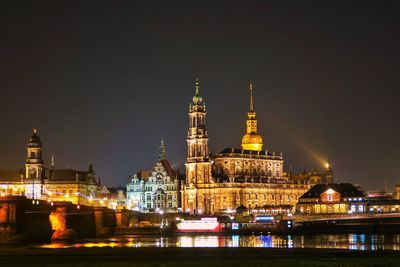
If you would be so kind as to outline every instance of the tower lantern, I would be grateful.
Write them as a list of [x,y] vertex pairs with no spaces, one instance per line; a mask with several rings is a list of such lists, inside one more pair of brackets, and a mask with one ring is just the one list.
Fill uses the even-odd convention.
[[41,178],[42,176],[43,169],[42,148],[42,143],[37,133],[37,129],[33,129],[33,134],[28,141],[27,146],[27,154],[26,165],[26,178],[32,178],[30,179]]

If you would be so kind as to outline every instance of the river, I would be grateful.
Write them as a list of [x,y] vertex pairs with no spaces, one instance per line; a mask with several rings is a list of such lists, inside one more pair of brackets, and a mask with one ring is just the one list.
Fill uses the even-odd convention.
[[39,245],[35,247],[42,248],[60,248],[101,247],[251,247],[274,248],[322,248],[337,249],[360,250],[400,250],[400,235],[383,235],[351,234],[329,235],[288,235],[284,236],[270,235],[241,236],[237,235],[194,235],[164,236],[122,236],[98,239],[88,239],[82,240],[72,243],[54,243]]

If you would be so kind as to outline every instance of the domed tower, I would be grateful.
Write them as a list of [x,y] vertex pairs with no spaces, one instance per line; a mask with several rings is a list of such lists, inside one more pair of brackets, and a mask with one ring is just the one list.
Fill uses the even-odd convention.
[[27,145],[27,149],[26,170],[26,178],[37,179],[35,178],[40,178],[42,177],[43,169],[42,148],[42,143],[37,133],[36,129],[33,129],[34,133],[33,134],[28,141]]
[[254,111],[253,98],[253,85],[251,81],[249,85],[250,93],[250,109],[248,113],[247,112],[248,118],[246,121],[246,132],[243,136],[241,145],[243,150],[261,151],[263,146],[263,141],[262,137],[257,131],[257,125],[256,112]]

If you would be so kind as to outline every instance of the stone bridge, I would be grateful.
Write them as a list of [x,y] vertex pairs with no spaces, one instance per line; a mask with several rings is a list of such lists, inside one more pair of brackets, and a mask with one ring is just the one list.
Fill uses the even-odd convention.
[[108,209],[104,207],[77,206],[69,202],[50,202],[42,200],[36,200],[28,199],[23,196],[9,196],[5,197],[0,197],[0,244],[13,243],[21,243],[40,242],[54,240],[72,240],[76,238],[85,238],[101,236],[108,236],[112,234],[117,226],[124,222],[120,213],[116,217],[116,211]]

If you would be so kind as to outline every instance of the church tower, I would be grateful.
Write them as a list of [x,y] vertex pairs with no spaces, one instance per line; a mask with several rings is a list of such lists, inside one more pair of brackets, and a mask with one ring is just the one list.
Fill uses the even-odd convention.
[[243,150],[261,151],[263,146],[263,141],[262,137],[257,131],[257,125],[256,112],[254,111],[253,98],[253,86],[252,82],[249,83],[250,97],[250,108],[248,114],[247,112],[248,118],[246,121],[246,132],[243,137],[242,139],[242,143],[241,145]]
[[33,129],[34,133],[28,141],[27,145],[27,149],[26,170],[26,176],[24,176],[28,179],[35,179],[42,178],[43,170],[42,148],[42,143],[37,133],[36,129]]
[[189,106],[189,127],[187,137],[187,159],[185,164],[186,166],[186,186],[189,186],[211,182],[211,162],[209,157],[208,138],[206,127],[206,107],[205,103],[199,94],[199,83],[196,78],[195,87],[195,94]]

